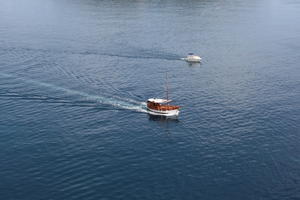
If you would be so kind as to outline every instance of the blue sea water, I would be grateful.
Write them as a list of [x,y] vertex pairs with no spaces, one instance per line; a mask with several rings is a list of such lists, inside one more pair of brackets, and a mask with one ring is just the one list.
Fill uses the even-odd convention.
[[[163,1],[109,0],[0,0],[0,199],[140,199],[231,199],[300,199],[300,11],[300,2],[296,0],[169,0]],[[164,96],[165,71],[169,76],[170,97],[182,107],[179,119],[168,119],[150,116],[146,112],[144,103],[147,98]],[[203,59],[203,63],[190,65],[179,59],[190,52],[198,53]]]

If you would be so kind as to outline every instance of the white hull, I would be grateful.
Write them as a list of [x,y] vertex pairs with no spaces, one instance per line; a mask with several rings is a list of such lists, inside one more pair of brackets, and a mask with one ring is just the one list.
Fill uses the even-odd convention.
[[181,59],[187,62],[198,63],[202,62],[201,61],[201,58],[197,59],[196,59],[183,58]]
[[148,113],[154,115],[169,116],[177,116],[179,115],[179,111],[177,108],[176,110],[164,111],[152,110],[154,109],[146,108],[148,109]]
[[181,59],[187,62],[195,63],[199,63],[201,61],[201,57],[196,55],[189,55],[185,58],[183,58]]

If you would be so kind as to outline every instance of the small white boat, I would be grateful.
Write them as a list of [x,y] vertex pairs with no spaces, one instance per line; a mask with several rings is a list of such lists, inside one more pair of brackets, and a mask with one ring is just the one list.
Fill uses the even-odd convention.
[[189,53],[186,58],[183,58],[181,59],[187,61],[185,62],[195,63],[199,63],[201,60],[200,56],[194,55],[193,53]]

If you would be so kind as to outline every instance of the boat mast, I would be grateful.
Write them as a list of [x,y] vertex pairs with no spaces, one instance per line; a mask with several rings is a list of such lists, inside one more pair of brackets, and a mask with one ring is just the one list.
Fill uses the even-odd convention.
[[[168,81],[168,75],[166,71],[166,96],[167,102],[169,99],[169,94]],[[167,103],[168,105],[168,101]]]

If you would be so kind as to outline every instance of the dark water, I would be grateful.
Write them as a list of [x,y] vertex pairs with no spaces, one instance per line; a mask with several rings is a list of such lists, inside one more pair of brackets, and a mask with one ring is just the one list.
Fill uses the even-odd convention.
[[[180,0],[154,1],[40,0],[0,0],[0,199],[150,199],[300,199],[300,193],[300,18],[300,2],[296,0],[226,0],[222,1]],[[182,108],[178,121],[151,117],[145,111],[145,106],[142,102],[151,97],[163,97],[165,71],[169,71],[170,95]],[[179,59],[189,52],[194,52],[204,57],[201,65],[189,65]]]

